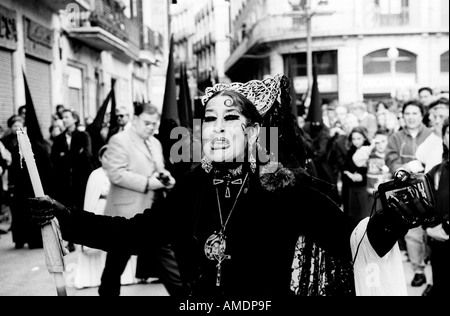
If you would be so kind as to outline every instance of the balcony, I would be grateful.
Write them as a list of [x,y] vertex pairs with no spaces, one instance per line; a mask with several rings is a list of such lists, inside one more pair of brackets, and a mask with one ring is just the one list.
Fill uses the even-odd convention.
[[139,27],[136,21],[128,19],[123,13],[123,9],[120,3],[114,0],[99,0],[91,2],[92,6],[87,10],[79,12],[75,17],[72,13],[71,19],[67,21],[67,32],[69,37],[76,39],[95,49],[101,50],[110,51],[120,57],[137,60],[139,55]]
[[269,15],[257,21],[251,26],[239,29],[231,39],[232,51],[231,55],[226,62],[225,67],[226,70],[230,69],[241,57],[249,52],[254,48],[265,43],[281,41],[302,38],[306,38],[306,24],[300,14],[290,13],[275,15]]
[[163,58],[162,53],[164,49],[163,44],[163,37],[160,33],[155,31],[148,27],[146,27],[144,31],[145,32],[143,40],[140,44],[140,50],[139,55],[141,62],[145,62],[147,63],[154,64]]
[[55,12],[59,12],[59,10],[69,10],[73,9],[78,8],[88,9],[90,5],[90,0],[41,0],[42,3],[50,9],[54,11]]
[[404,26],[410,26],[410,16],[409,7],[403,6],[399,12],[391,13],[383,13],[380,8],[376,8],[373,12],[369,13],[372,15],[366,20],[367,26],[372,27],[380,27],[387,28],[391,27],[392,28]]

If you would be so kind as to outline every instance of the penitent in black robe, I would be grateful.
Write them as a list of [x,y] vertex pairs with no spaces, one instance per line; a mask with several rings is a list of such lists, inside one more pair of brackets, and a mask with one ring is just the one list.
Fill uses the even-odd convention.
[[[61,223],[63,238],[73,242],[108,251],[119,249],[130,251],[137,254],[142,250],[170,240],[176,253],[183,282],[190,294],[199,297],[276,297],[293,295],[290,287],[295,246],[300,236],[304,236],[326,251],[328,255],[339,258],[348,264],[351,260],[350,236],[358,222],[344,215],[334,202],[316,190],[298,183],[293,186],[287,186],[278,193],[266,191],[261,185],[258,174],[249,173],[249,180],[244,187],[226,226],[226,254],[231,257],[222,262],[221,286],[216,286],[217,262],[206,257],[204,247],[206,239],[221,228],[216,189],[217,189],[222,211],[222,218],[225,223],[241,185],[230,184],[231,198],[225,198],[225,184],[213,185],[214,172],[208,174],[199,167],[184,176],[161,204],[156,205],[150,210],[131,219],[97,216],[87,212],[71,212],[70,220]],[[241,178],[245,176],[245,170]]]

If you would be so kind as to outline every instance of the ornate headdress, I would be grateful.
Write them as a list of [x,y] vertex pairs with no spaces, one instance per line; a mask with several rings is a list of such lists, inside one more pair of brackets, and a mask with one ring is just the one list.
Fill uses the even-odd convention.
[[201,99],[204,106],[216,92],[220,91],[229,90],[237,92],[241,94],[251,101],[262,116],[269,110],[277,98],[280,92],[280,82],[283,75],[279,74],[274,77],[269,77],[263,80],[252,80],[245,83],[238,83],[238,82],[227,84],[220,83],[206,89],[205,94]]

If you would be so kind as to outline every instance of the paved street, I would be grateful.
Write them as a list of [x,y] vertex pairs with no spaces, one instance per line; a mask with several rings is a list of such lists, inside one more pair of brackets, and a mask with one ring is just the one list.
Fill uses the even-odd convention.
[[[45,266],[45,259],[42,249],[37,249],[29,250],[26,245],[23,249],[18,250],[14,249],[11,233],[0,235],[0,296],[56,296],[56,292],[54,284],[53,278],[48,272]],[[122,296],[167,296],[168,294],[164,286],[160,283],[150,284],[139,284],[127,286],[123,286],[121,292]],[[68,296],[98,296],[98,288],[91,288],[78,290],[73,287],[67,286],[67,290]],[[76,261],[76,253],[71,253],[65,257],[66,261],[66,267],[69,271],[65,275],[66,284],[70,284],[72,275],[73,266]],[[4,230],[8,229],[9,225],[2,223],[0,228]]]
[[[11,233],[0,236],[0,296],[55,296],[56,294],[53,279],[46,269],[44,255],[42,249],[29,250],[26,245],[24,249],[18,250],[14,249],[14,245],[12,241]],[[121,295],[125,296],[168,296],[167,292],[162,284],[158,283],[151,283],[149,284],[142,284],[123,286]],[[93,288],[78,290],[69,286],[67,288],[68,296],[98,296],[97,288]],[[71,252],[66,258],[66,265],[69,271],[65,275],[66,284],[70,285],[71,279],[71,268],[76,261],[76,254]],[[425,288],[425,284],[424,286],[417,288],[408,287],[408,292],[410,296],[420,296]],[[413,276],[410,264],[404,263],[406,280],[409,284]],[[428,280],[431,280],[431,269],[428,265],[426,271]],[[7,229],[8,225],[4,223],[0,225],[0,229]]]

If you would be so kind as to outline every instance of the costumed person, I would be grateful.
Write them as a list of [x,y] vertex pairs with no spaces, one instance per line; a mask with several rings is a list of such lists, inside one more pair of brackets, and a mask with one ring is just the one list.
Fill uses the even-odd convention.
[[[134,253],[160,245],[170,240],[175,250],[186,295],[219,299],[231,297],[278,297],[294,295],[291,286],[295,247],[300,236],[304,236],[333,258],[354,264],[356,295],[407,295],[400,253],[395,243],[409,228],[423,223],[427,215],[423,207],[416,209],[413,202],[410,208],[393,200],[390,208],[374,212],[371,217],[358,222],[345,215],[334,202],[316,188],[315,182],[304,170],[304,152],[299,139],[295,139],[295,118],[291,117],[290,103],[288,78],[280,75],[261,80],[253,80],[246,83],[219,84],[207,89],[203,100],[205,111],[202,127],[202,164],[182,177],[163,201],[153,206],[149,211],[131,218],[99,216],[88,212],[68,208],[48,196],[30,199],[36,222],[45,223],[55,216],[59,221],[64,239],[108,251],[119,250]],[[266,136],[272,144],[267,147],[263,141],[257,142],[259,137],[264,138],[263,129],[272,125],[280,127],[276,136]],[[378,284],[369,284],[367,266],[371,263],[379,267]],[[301,270],[302,282],[313,278],[320,285],[320,275],[314,274],[307,278],[309,271]],[[417,204],[429,206],[428,202],[416,200]],[[316,293],[301,293],[305,295],[321,295],[323,291]],[[402,173],[397,181],[406,181]],[[284,117],[280,113],[290,113]],[[97,233],[100,226],[102,234]]]
[[[78,251],[77,266],[74,279],[74,287],[78,289],[101,286],[101,277],[105,263],[107,253],[102,250],[76,245]],[[84,210],[90,211],[98,215],[104,215],[106,203],[106,199],[109,193],[110,187],[110,181],[103,167],[99,167],[91,173],[87,183],[84,205]],[[132,256],[127,265],[121,277],[121,284],[124,285],[139,283],[135,276],[137,256]],[[107,144],[98,151],[100,163],[107,148]]]
[[[23,116],[15,115],[8,119],[8,126],[11,132],[1,140],[6,148],[11,154],[11,163],[8,167],[8,193],[10,196],[10,207],[12,218],[11,228],[13,241],[15,244],[15,249],[22,249],[27,244],[30,249],[42,248],[42,241],[41,230],[39,226],[31,222],[31,216],[28,204],[26,199],[34,193],[30,178],[29,177],[26,165],[22,162],[17,139],[17,132],[21,129],[25,129]],[[41,174],[42,185],[47,193],[52,194],[52,189],[54,182],[52,177],[53,173],[52,167],[49,158],[50,147],[48,143],[42,140],[33,142],[33,148],[35,160]],[[29,135],[30,139],[37,135]]]

